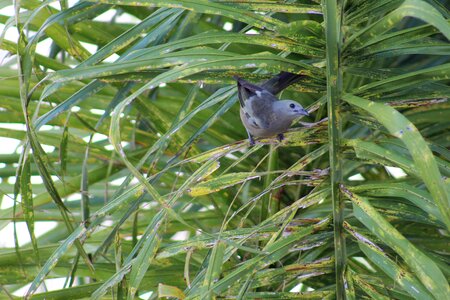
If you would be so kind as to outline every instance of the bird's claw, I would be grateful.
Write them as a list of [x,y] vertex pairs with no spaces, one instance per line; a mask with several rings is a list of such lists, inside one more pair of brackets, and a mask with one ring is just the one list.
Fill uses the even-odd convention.
[[281,133],[277,135],[277,138],[279,142],[282,142],[284,139],[284,135]]

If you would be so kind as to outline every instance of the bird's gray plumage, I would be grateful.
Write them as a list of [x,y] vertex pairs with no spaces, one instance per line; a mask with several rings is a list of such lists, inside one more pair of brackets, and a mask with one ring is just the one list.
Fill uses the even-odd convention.
[[302,115],[308,114],[299,103],[291,100],[280,100],[272,93],[277,93],[291,84],[297,81],[302,76],[295,74],[283,72],[273,78],[261,84],[261,86],[250,83],[236,76],[238,89],[238,96],[241,108],[240,113],[241,119],[247,131],[251,143],[253,144],[253,137],[268,137],[280,134],[288,129],[294,119]]

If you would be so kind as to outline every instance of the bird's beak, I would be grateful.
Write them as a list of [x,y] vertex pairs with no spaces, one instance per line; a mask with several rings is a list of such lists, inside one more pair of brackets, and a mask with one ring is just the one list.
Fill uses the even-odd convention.
[[310,114],[306,111],[308,110],[306,110],[302,108],[302,109],[295,111],[296,112],[300,115],[310,116],[308,115]]

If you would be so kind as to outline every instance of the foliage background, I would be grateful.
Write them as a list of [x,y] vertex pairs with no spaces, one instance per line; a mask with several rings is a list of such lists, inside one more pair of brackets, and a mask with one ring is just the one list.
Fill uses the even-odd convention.
[[[16,228],[26,223],[27,232],[14,230],[14,247],[0,249],[0,285],[2,297],[14,298],[25,284],[27,297],[49,299],[163,297],[189,298],[356,299],[449,299],[448,232],[450,226],[449,197],[449,107],[450,45],[449,2],[436,0],[324,1],[151,1],[105,0],[93,2],[43,2],[28,0],[14,2],[15,16],[0,16],[4,34],[13,29],[21,35],[16,40],[1,39],[0,47],[12,54],[0,67],[0,122],[21,127],[1,126],[0,136],[21,141],[19,151],[0,156],[3,200],[0,228]],[[303,80],[283,93],[282,97],[298,100],[311,111],[310,125],[291,130],[281,144],[269,138],[250,148],[239,120],[233,74],[257,83],[282,70],[306,75]],[[37,237],[35,225],[55,221],[57,226]],[[54,292],[46,289],[53,278],[64,279]],[[31,242],[19,245],[18,236],[28,235]],[[121,15],[133,16],[132,21],[116,22]],[[403,170],[402,176],[393,175],[392,167]],[[8,1],[0,1],[1,9],[12,4]]]

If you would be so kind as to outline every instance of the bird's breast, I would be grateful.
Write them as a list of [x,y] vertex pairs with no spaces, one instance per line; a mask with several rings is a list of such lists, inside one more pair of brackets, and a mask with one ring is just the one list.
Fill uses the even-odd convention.
[[274,113],[270,113],[266,114],[266,119],[264,120],[266,125],[264,128],[258,124],[257,119],[241,109],[240,112],[240,116],[243,123],[247,130],[252,136],[257,137],[270,137],[285,132],[290,126],[293,120],[283,119],[278,118]]

